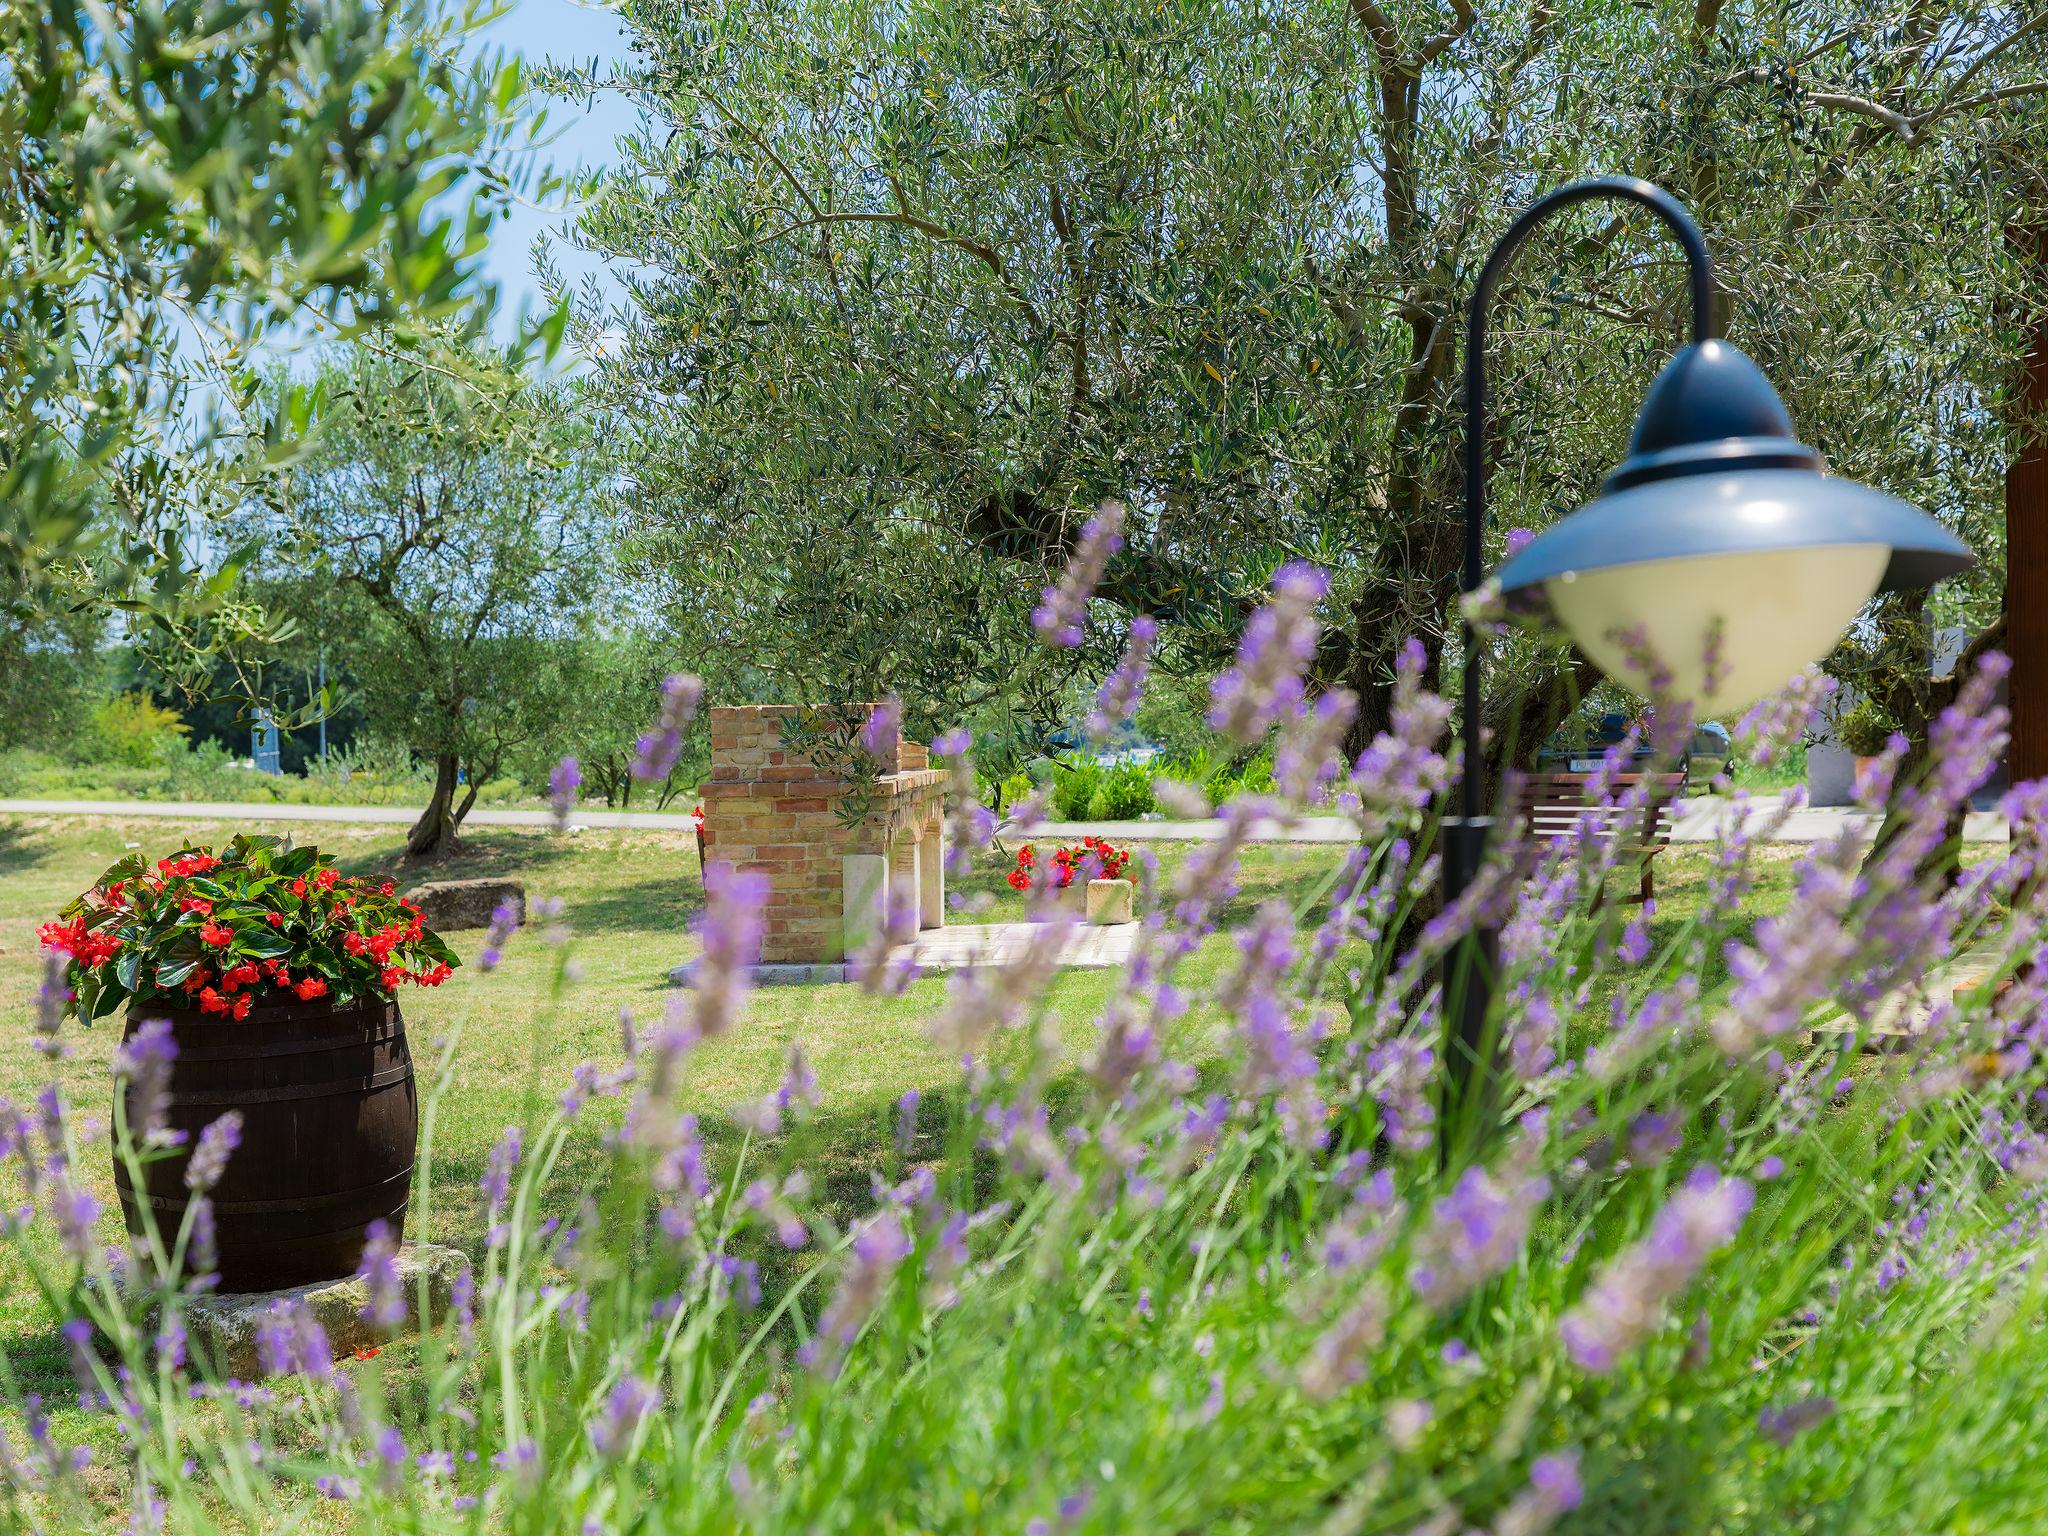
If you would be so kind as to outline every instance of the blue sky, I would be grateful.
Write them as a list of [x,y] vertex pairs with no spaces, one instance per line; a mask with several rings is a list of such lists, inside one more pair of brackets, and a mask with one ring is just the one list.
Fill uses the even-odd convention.
[[[481,44],[514,52],[533,62],[587,63],[594,59],[602,66],[625,59],[623,25],[607,7],[582,0],[509,0],[509,10],[480,34]],[[532,249],[539,238],[561,234],[571,214],[520,205],[496,226],[484,263],[487,274],[501,286],[500,336],[508,336],[521,309],[537,307],[540,293],[532,271]],[[560,168],[611,165],[615,140],[633,126],[634,114],[621,97],[607,93],[589,107],[557,100],[548,105],[546,160]],[[553,251],[561,271],[575,285],[592,273],[602,276],[602,265],[587,254],[556,244]]]

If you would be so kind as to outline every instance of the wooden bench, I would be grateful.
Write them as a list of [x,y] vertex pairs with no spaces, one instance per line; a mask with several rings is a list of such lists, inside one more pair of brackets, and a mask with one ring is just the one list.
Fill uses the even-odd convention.
[[1620,774],[1613,777],[1612,799],[1621,800],[1639,784],[1650,783],[1650,797],[1641,811],[1623,811],[1614,806],[1591,803],[1586,791],[1595,776],[1581,773],[1540,772],[1523,776],[1517,784],[1511,817],[1533,838],[1578,840],[1588,822],[1593,824],[1593,836],[1620,843],[1621,858],[1641,861],[1640,885],[1630,904],[1648,901],[1654,895],[1653,860],[1669,845],[1676,820],[1675,804],[1686,788],[1687,776],[1683,771],[1651,774]]

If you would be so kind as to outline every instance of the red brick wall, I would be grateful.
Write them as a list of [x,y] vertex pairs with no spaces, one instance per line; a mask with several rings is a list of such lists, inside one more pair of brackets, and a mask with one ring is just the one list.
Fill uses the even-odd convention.
[[[821,778],[817,765],[783,746],[783,723],[803,712],[799,706],[757,705],[713,708],[709,714],[713,773],[703,785],[706,860],[763,872],[771,883],[762,959],[768,963],[830,963],[844,958],[842,860],[849,852],[890,856],[892,870],[902,868],[917,837],[939,836],[946,774],[926,767],[923,747],[897,742],[886,749],[872,805],[858,825],[846,826],[837,813],[848,786],[843,779]],[[847,720],[865,720],[872,705],[840,705]]]

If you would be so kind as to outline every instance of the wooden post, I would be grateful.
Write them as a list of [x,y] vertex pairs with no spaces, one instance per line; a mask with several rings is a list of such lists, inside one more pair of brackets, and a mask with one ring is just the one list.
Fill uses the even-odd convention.
[[[2005,595],[2006,647],[2014,663],[2008,681],[2012,717],[2009,776],[2014,783],[2048,776],[2048,307],[2036,307],[2027,320],[2019,378],[2007,411],[2017,444],[2006,478],[2007,573]],[[2048,283],[2048,221],[2035,216],[2026,227],[2014,227],[2009,239],[2036,275]]]

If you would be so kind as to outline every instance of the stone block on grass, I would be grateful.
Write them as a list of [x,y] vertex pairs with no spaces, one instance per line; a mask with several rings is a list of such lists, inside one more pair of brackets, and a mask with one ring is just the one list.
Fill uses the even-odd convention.
[[[271,1292],[204,1295],[187,1300],[186,1325],[195,1358],[205,1358],[220,1377],[253,1382],[263,1374],[256,1337],[276,1304],[302,1303],[324,1330],[336,1359],[385,1345],[393,1335],[363,1317],[369,1298],[366,1282],[354,1276]],[[460,1251],[440,1245],[407,1243],[402,1246],[395,1260],[408,1315],[400,1333],[417,1332],[423,1324],[419,1314],[421,1282],[424,1278],[430,1322],[441,1318],[450,1306],[453,1284],[469,1263]]]
[[481,878],[477,879],[425,882],[404,893],[405,897],[420,906],[426,926],[440,932],[488,927],[499,902],[511,900],[523,924],[526,913],[526,896],[522,883],[507,879]]

